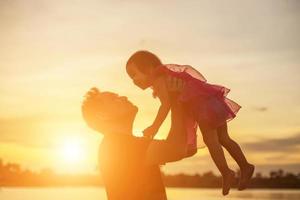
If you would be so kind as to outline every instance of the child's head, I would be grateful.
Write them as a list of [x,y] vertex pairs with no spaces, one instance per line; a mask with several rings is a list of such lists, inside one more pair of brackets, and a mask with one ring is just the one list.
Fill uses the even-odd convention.
[[137,51],[129,58],[126,65],[126,69],[129,76],[130,76],[134,83],[136,85],[142,89],[145,89],[151,86],[150,75],[151,75],[153,70],[158,66],[162,64],[159,58],[154,54],[148,51]]

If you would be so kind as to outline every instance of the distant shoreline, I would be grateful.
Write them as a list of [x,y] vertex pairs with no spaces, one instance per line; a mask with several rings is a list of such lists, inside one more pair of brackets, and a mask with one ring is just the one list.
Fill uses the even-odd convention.
[[[0,161],[0,187],[23,187],[21,188],[30,187],[38,188],[45,187],[99,187],[104,185],[100,174],[92,175],[78,175],[56,174],[52,169],[44,169],[39,172],[33,172],[29,170],[23,170],[18,164],[12,163],[4,164]],[[183,174],[169,175],[162,173],[162,176],[165,186],[171,188],[208,188],[206,189],[220,188],[222,184],[222,178],[210,171],[202,174],[189,175]],[[300,173],[296,174],[288,172],[285,172],[281,169],[270,171],[268,176],[263,176],[261,173],[257,172],[251,181],[248,188],[259,189],[300,189]],[[237,174],[233,188],[237,187],[238,183],[238,176]]]

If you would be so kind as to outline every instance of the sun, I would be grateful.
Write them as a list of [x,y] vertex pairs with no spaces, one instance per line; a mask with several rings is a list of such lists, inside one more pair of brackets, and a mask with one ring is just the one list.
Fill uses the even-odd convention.
[[75,140],[68,140],[70,141],[66,141],[62,146],[60,150],[60,154],[64,162],[71,163],[76,163],[82,161],[84,156],[84,151],[82,146],[80,142]]

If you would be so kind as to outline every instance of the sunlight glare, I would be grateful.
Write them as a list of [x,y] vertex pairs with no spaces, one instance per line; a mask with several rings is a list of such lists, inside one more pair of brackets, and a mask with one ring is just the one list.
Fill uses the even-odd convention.
[[71,140],[72,141],[68,141],[62,146],[61,153],[62,153],[61,155],[63,160],[68,163],[76,163],[82,161],[84,154],[82,146],[79,141]]

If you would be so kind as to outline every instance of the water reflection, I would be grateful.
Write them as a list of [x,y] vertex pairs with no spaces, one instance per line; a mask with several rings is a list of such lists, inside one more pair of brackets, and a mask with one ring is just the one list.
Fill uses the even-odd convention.
[[[86,199],[88,194],[90,200],[106,200],[106,196],[104,188],[90,187],[78,187],[80,188],[72,187],[67,187],[65,188],[4,188],[0,189],[0,199],[7,200],[54,200],[79,200]],[[250,190],[242,191],[232,190],[229,196],[224,197],[225,199],[232,200],[247,200],[251,199],[256,200],[300,200],[300,190],[264,190]],[[218,200],[223,197],[220,189],[194,189],[172,188],[167,188],[168,200],[197,200],[201,199],[210,200]]]

